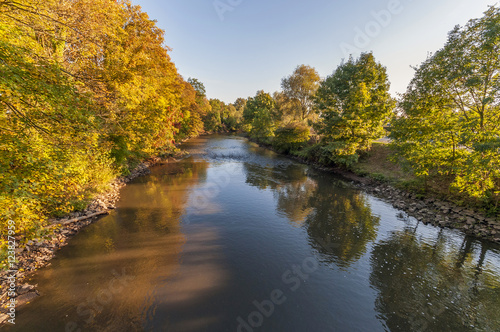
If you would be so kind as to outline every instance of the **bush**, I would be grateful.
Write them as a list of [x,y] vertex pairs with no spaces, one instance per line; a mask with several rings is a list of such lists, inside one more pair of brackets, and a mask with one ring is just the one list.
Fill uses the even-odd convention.
[[309,139],[310,135],[310,131],[308,127],[302,124],[290,124],[283,127],[279,128],[275,131],[275,136],[272,143],[274,149],[281,153],[289,153],[292,151],[296,151],[304,147]]

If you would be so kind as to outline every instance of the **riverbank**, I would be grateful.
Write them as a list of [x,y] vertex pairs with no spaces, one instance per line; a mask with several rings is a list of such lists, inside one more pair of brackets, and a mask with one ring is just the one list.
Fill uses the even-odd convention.
[[[412,175],[405,172],[397,165],[388,160],[389,150],[386,144],[376,144],[371,154],[362,158],[353,170],[348,170],[344,168],[328,166],[307,160],[297,156],[289,154],[283,154],[292,159],[324,171],[338,174],[351,181],[354,186],[390,203],[396,208],[404,211],[407,217],[412,217],[425,224],[431,224],[437,227],[458,229],[472,236],[493,242],[500,243],[500,220],[486,216],[485,214],[470,206],[457,204],[453,201],[439,197],[435,193],[422,191],[416,192],[414,187],[406,187],[406,183],[413,181]],[[271,145],[262,143],[249,138],[253,142],[276,152]]]
[[[120,191],[127,183],[136,178],[150,173],[150,167],[159,164],[177,161],[173,156],[167,159],[153,158],[140,164],[126,176],[116,178],[109,186],[109,190],[95,197],[85,209],[60,218],[49,220],[51,224],[45,227],[47,235],[30,241],[22,248],[16,248],[16,263],[14,271],[17,271],[14,288],[16,309],[27,304],[39,295],[35,285],[30,284],[29,277],[37,270],[50,265],[51,260],[61,248],[67,245],[69,240],[85,227],[99,220],[103,215],[107,215],[114,209],[120,197]],[[11,288],[10,271],[0,271],[0,325],[9,319],[7,305],[11,298],[8,294]]]

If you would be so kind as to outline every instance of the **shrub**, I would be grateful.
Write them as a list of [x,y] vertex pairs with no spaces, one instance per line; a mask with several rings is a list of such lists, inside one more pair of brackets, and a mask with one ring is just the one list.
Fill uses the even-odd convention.
[[275,132],[275,136],[272,143],[274,149],[281,153],[289,153],[292,151],[296,151],[304,147],[309,139],[310,135],[310,131],[308,127],[302,124],[290,124],[283,127],[278,128]]

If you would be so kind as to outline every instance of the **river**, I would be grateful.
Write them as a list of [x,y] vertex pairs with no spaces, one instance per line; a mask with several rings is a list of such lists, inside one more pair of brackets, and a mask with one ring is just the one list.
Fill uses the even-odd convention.
[[288,331],[500,331],[500,246],[477,240],[458,231],[423,225],[386,202],[352,187],[346,180],[280,156],[240,137],[213,135],[190,140],[182,145],[191,155],[179,162],[153,167],[150,175],[136,179],[121,190],[121,199],[115,211],[79,232],[57,255],[50,267],[38,271],[33,278],[42,296],[18,310],[16,325],[1,329],[11,331]]

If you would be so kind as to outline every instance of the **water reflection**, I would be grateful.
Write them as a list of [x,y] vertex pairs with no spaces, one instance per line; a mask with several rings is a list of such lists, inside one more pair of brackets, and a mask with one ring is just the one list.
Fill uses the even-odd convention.
[[289,219],[290,222],[297,226],[303,226],[307,216],[312,213],[313,209],[310,203],[316,192],[318,185],[316,181],[306,176],[305,171],[303,177],[303,178],[278,186],[274,193],[275,200],[277,201],[277,210]]
[[377,227],[381,218],[373,215],[366,197],[362,192],[346,188],[342,181],[331,176],[312,173],[308,174],[307,166],[295,164],[284,165],[279,163],[263,167],[259,164],[245,163],[246,182],[261,189],[272,189],[277,206],[277,210],[283,214],[292,224],[300,226],[305,225],[310,238],[311,245],[319,252],[324,255],[324,260],[345,267],[358,259],[366,252],[367,244],[375,239],[377,235]]
[[[273,331],[465,331],[469,330],[500,331],[500,253],[498,249],[449,230],[441,230],[415,222],[383,202],[360,191],[348,188],[338,177],[316,171],[235,137],[213,136],[195,139],[184,145],[193,155],[181,162],[154,168],[151,175],[135,181],[124,189],[117,211],[84,230],[59,253],[51,268],[45,269],[35,278],[43,295],[18,313],[17,325],[11,330],[28,331],[218,331]],[[264,304],[268,309],[272,291],[281,289],[288,300],[273,307],[274,313],[263,315],[259,308]],[[303,264],[306,260],[318,268],[305,277]],[[242,321],[252,327],[241,327]]]
[[318,181],[319,185],[314,195],[309,201],[313,211],[306,219],[308,233],[312,244],[323,256],[326,261],[334,263],[338,266],[345,268],[365,254],[368,244],[377,237],[377,228],[380,222],[380,217],[373,215],[366,196],[361,192],[343,188],[339,186],[334,189],[324,181]]
[[486,257],[488,249],[486,244],[466,238],[461,246],[448,242],[442,231],[438,233],[434,243],[421,238],[414,229],[406,228],[405,230],[393,232],[389,238],[376,244],[371,257],[372,272],[370,279],[372,286],[379,292],[376,302],[376,308],[389,330],[394,331],[465,331],[469,330],[492,331],[500,331],[500,315],[499,311],[500,285],[498,267],[487,262]]
[[[154,169],[150,176],[138,179],[123,189],[118,207],[114,213],[88,228],[72,240],[70,245],[58,254],[58,258],[53,263],[54,267],[41,271],[34,281],[40,284],[40,289],[44,295],[27,308],[20,310],[15,330],[26,331],[60,330],[123,331],[143,330],[144,326],[154,312],[158,289],[154,286],[172,277],[179,268],[179,255],[186,240],[181,231],[179,219],[186,207],[189,188],[198,183],[206,176],[207,162],[191,163],[187,161]],[[52,316],[59,318],[42,322],[22,319],[25,310],[29,310],[29,316],[43,317],[49,306]]]

